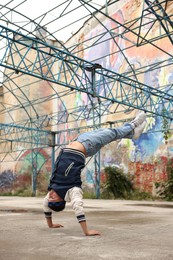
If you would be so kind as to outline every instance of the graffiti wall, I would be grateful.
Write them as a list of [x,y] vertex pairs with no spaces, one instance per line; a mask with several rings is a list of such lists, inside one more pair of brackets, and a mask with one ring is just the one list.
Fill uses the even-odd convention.
[[[129,32],[124,36],[128,37],[120,37],[124,30],[123,26],[122,28],[118,23],[125,24],[129,21],[134,19],[139,16],[142,9],[141,1],[134,1],[133,6],[131,1],[124,1],[124,5],[122,4],[121,8],[114,11],[111,16],[112,20],[104,18],[101,24],[91,22],[92,27],[89,24],[84,26],[80,40],[85,42],[89,46],[93,48],[84,48],[83,57],[87,60],[100,64],[105,68],[109,69],[121,74],[129,71],[140,70],[144,64],[149,66],[160,61],[164,62],[168,54],[173,52],[172,44],[166,37],[154,42],[154,44],[145,44],[138,47],[132,46],[131,42],[137,42],[136,34]],[[103,168],[108,165],[116,165],[121,166],[126,173],[130,173],[133,177],[134,184],[141,189],[155,194],[155,183],[166,179],[166,174],[165,169],[168,157],[172,157],[172,134],[169,135],[169,139],[166,145],[163,133],[161,130],[163,122],[162,118],[153,115],[148,117],[145,132],[138,140],[123,140],[119,142],[102,149],[101,154],[101,167]],[[161,86],[165,86],[164,91],[173,94],[169,89],[169,85],[173,83],[172,65],[169,66],[163,66],[156,69],[145,70],[145,73],[139,73],[138,80],[143,83],[159,89]],[[92,162],[87,168],[85,180],[88,184],[93,183],[95,175]],[[89,105],[89,101],[85,94],[77,94],[75,101],[77,105],[85,103]],[[159,27],[151,28],[149,37],[156,37],[159,33]],[[146,24],[142,29],[141,35],[145,35],[149,28],[150,24]],[[164,104],[159,103],[158,108],[161,112]],[[90,118],[85,122],[86,126],[90,124]],[[135,73],[129,76],[135,79],[136,75]],[[160,49],[155,47],[155,45],[160,47]],[[168,60],[166,65],[172,60]],[[114,38],[110,37],[114,34]]]
[[[74,43],[81,41],[93,48],[88,48],[84,46],[83,51],[79,53],[80,57],[99,64],[108,69],[116,72],[120,74],[130,75],[131,79],[136,79],[144,84],[149,85],[156,89],[165,86],[163,90],[172,94],[172,90],[169,90],[169,85],[173,83],[172,64],[171,59],[166,59],[167,55],[173,52],[172,44],[166,37],[155,41],[151,44],[142,44],[138,47],[131,43],[137,42],[137,36],[128,30],[125,34],[124,29],[120,24],[128,24],[141,14],[143,1],[136,1],[126,0],[120,5],[116,9],[112,8],[111,13],[112,20],[100,17],[101,23],[92,20],[87,23],[67,42],[67,46],[73,46]],[[134,185],[142,190],[155,194],[155,183],[166,179],[166,166],[168,158],[173,156],[173,139],[171,133],[166,144],[165,142],[164,135],[161,130],[163,122],[162,118],[150,114],[147,120],[147,126],[144,134],[142,134],[138,140],[130,140],[124,139],[118,142],[111,143],[101,150],[101,181],[105,180],[104,167],[110,165],[116,165],[124,170],[124,172],[130,174],[133,178]],[[85,93],[76,92],[71,94],[70,99],[65,95],[59,99],[49,99],[45,102],[36,102],[35,106],[29,108],[27,112],[16,113],[12,113],[14,121],[19,121],[26,117],[29,112],[36,117],[36,110],[41,115],[52,115],[57,114],[57,120],[63,123],[55,125],[49,129],[54,131],[67,129],[73,127],[88,126],[93,124],[93,120],[89,112],[83,120],[77,120],[74,124],[64,123],[71,116],[67,109],[77,107],[79,113],[83,106],[91,106],[90,100]],[[21,183],[24,188],[31,179],[31,173],[34,167],[36,171],[40,171],[39,174],[47,176],[45,183],[48,183],[48,178],[51,172],[51,151],[41,150],[33,155],[33,151],[25,152],[19,156],[19,162],[15,161],[12,165],[0,166],[0,188],[8,191],[16,188],[17,183]],[[39,100],[39,95],[44,98],[49,97],[53,94],[63,91],[62,86],[56,86],[45,81],[38,81],[33,78],[22,74],[21,81],[17,84],[22,84],[21,82],[30,83],[30,87],[27,86],[26,95],[31,96],[33,101]],[[84,186],[92,187],[96,185],[96,176],[93,157],[87,164],[86,168],[83,173]],[[63,144],[69,142],[76,137],[77,132],[72,136],[67,133],[57,136],[57,142]],[[151,28],[149,37],[157,37],[159,33],[158,26]],[[151,68],[151,64],[156,64],[159,60],[163,65],[153,69],[143,70],[143,64]],[[150,24],[146,23],[140,34],[145,35],[148,31]],[[163,111],[164,103],[158,103],[158,110]],[[4,115],[4,122],[9,123],[9,115]],[[108,117],[102,118],[102,123],[108,121]],[[16,102],[12,95],[10,102]],[[10,99],[5,95],[4,100]],[[43,178],[40,182],[44,183]],[[46,66],[42,69],[46,70]],[[139,71],[139,73],[134,72]]]

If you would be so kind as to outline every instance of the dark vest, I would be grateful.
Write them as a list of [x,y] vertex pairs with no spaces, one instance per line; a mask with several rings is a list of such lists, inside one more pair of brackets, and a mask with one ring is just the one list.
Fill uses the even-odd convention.
[[53,172],[51,177],[49,187],[48,185],[48,190],[54,189],[53,190],[63,199],[65,198],[66,192],[70,189],[74,187],[80,187],[80,189],[82,184],[81,177],[81,172],[82,170],[85,166],[85,155],[81,152],[73,149],[65,148],[63,149],[62,149],[56,160]]

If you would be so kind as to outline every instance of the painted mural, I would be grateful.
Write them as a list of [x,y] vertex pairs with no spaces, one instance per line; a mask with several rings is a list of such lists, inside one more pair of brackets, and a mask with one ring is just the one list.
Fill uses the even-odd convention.
[[[133,6],[130,0],[123,5],[120,10],[115,11],[112,15],[113,20],[106,19],[100,24],[95,24],[87,33],[79,32],[77,37],[92,44],[92,41],[98,42],[90,49],[86,49],[79,54],[86,60],[91,61],[99,64],[108,69],[121,74],[131,72],[130,77],[135,79],[135,75],[134,70],[140,70],[143,64],[149,65],[158,61],[164,62],[166,53],[172,52],[172,46],[168,39],[164,38],[153,43],[164,49],[165,53],[151,45],[145,44],[139,47],[135,47],[131,48],[131,42],[136,42],[137,40],[135,35],[129,32],[125,35],[128,39],[120,37],[124,30],[118,23],[125,24],[129,19],[133,20],[136,17],[138,17],[141,10],[139,5],[135,7],[136,0]],[[101,182],[105,181],[104,167],[110,165],[121,167],[125,173],[131,175],[135,186],[142,190],[156,194],[155,183],[166,179],[166,165],[169,157],[173,157],[173,140],[170,134],[167,144],[165,143],[164,134],[161,130],[163,123],[162,117],[154,116],[149,116],[145,132],[138,140],[130,140],[124,139],[118,142],[112,143],[101,150],[101,171],[100,176]],[[28,151],[20,156],[19,161],[15,163],[7,169],[1,169],[0,182],[0,191],[12,191],[19,188],[20,184],[25,189],[31,181],[32,166],[37,167],[38,175],[38,186],[40,190],[46,192],[48,180],[51,173],[51,151],[40,150],[37,154],[37,161],[33,161],[33,156],[32,151]],[[76,92],[70,99],[51,99],[35,106],[36,110],[41,111],[41,115],[52,115],[57,114],[56,120],[60,123],[51,128],[52,131],[63,130],[82,126],[93,125],[93,120],[90,115],[90,110],[85,110],[85,119],[80,121],[76,120],[74,124],[67,123],[67,118],[71,116],[68,108],[77,106],[79,114],[84,105],[90,107],[90,101],[88,97],[85,93]],[[171,60],[167,60],[166,63],[170,62],[170,71],[168,71],[168,66],[148,71],[144,73],[139,73],[138,80],[143,83],[158,88],[165,85],[164,91],[171,93],[168,86],[173,83],[173,77]],[[32,96],[33,101],[39,99],[39,96],[45,97],[50,96],[55,92],[61,92],[60,86],[53,86],[49,83],[45,81],[36,82],[32,77],[28,79],[24,74],[21,81],[30,81],[30,87],[27,94]],[[84,187],[96,187],[96,175],[94,167],[94,159],[92,158],[87,164],[83,173]],[[71,134],[67,132],[64,134],[58,134],[56,142],[59,144],[64,144],[75,138],[77,133]],[[27,116],[24,112],[13,116],[21,120]],[[158,35],[158,28],[152,28],[150,37]],[[149,25],[144,25],[142,33],[146,34]],[[164,104],[159,104],[160,111],[163,110]],[[3,120],[8,123],[8,117]],[[104,118],[105,122],[108,118]],[[114,40],[111,36],[114,35]]]
[[49,181],[51,170],[51,161],[49,153],[42,149],[38,150],[28,150],[21,155],[21,156],[15,164],[15,167],[10,169],[7,163],[7,169],[2,171],[0,175],[0,193],[3,194],[9,194],[20,195],[21,192],[22,194],[23,195],[27,194],[26,195],[30,196],[32,193],[32,180],[34,172],[36,174],[37,184],[37,191],[40,193],[44,193],[47,189],[48,179]]
[[[101,154],[101,162],[102,168],[108,165],[116,165],[123,168],[124,172],[133,174],[134,184],[141,189],[156,194],[154,182],[159,181],[166,180],[167,176],[166,175],[165,169],[168,157],[172,156],[172,149],[171,134],[169,137],[170,143],[166,146],[163,132],[159,130],[162,129],[163,121],[161,117],[153,116],[148,118],[147,127],[144,134],[137,140],[128,140],[126,139],[114,144],[109,145],[105,150],[103,147]],[[164,61],[164,53],[158,49],[151,45],[145,45],[138,48],[128,48],[130,45],[130,41],[136,41],[134,34],[128,34],[129,41],[124,40],[122,37],[116,37],[115,40],[111,39],[109,31],[113,34],[117,35],[121,35],[123,28],[114,22],[117,21],[123,24],[127,20],[127,16],[134,14],[130,1],[120,9],[112,14],[113,21],[107,20],[93,28],[84,36],[84,40],[89,41],[97,41],[97,44],[91,50],[87,49],[84,53],[84,58],[87,60],[98,63],[106,68],[121,74],[122,73],[128,72],[129,67],[135,70],[140,69],[142,64],[147,64],[149,65],[158,61],[158,59]],[[139,80],[145,84],[158,88],[161,86],[165,86],[164,91],[169,91],[168,87],[173,81],[173,75],[170,66],[170,71],[165,71],[165,67],[149,71],[139,75]],[[90,164],[86,171],[86,182],[92,184],[95,177],[92,164]],[[172,51],[171,43],[165,38],[156,43],[168,53]],[[76,106],[84,103],[89,105],[89,101],[85,94],[78,94],[76,97]],[[148,30],[147,25],[143,28],[143,32],[145,35],[145,29]],[[163,104],[159,104],[160,112],[163,108]],[[151,33],[157,35],[158,31],[153,31],[152,29]],[[90,117],[86,121],[86,125],[90,123]],[[100,37],[104,31],[104,37]],[[114,55],[109,55],[109,53],[114,53]],[[101,59],[98,57],[107,57]],[[104,173],[102,177],[101,179],[104,179]],[[126,50],[123,52],[119,51],[121,50]]]

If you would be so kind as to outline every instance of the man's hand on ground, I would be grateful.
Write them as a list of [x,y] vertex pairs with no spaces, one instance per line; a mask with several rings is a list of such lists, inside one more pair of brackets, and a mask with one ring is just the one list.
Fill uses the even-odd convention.
[[95,230],[88,230],[86,234],[86,236],[94,236],[101,235],[101,233]]
[[65,227],[63,225],[59,224],[52,224],[52,225],[48,227],[53,228],[58,228]]

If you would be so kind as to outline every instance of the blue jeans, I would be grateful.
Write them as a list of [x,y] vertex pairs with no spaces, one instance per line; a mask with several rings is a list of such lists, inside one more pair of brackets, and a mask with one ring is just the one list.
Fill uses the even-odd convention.
[[103,128],[81,134],[80,134],[76,140],[77,141],[83,144],[86,150],[87,156],[87,157],[92,156],[98,152],[101,148],[107,144],[108,144],[113,141],[124,138],[132,139],[132,138],[134,134],[134,127],[129,123],[127,123],[117,128]]

